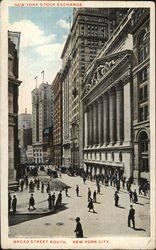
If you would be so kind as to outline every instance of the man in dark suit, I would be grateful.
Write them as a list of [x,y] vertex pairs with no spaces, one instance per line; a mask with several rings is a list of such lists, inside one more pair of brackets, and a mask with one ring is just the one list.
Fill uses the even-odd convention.
[[135,229],[135,210],[131,204],[130,207],[128,218],[128,227],[130,227],[130,222],[132,221],[133,228]]
[[78,216],[76,219],[76,224],[77,222],[76,227],[76,228],[74,232],[76,233],[76,237],[79,238],[83,238],[83,232],[82,227],[80,222],[80,218]]

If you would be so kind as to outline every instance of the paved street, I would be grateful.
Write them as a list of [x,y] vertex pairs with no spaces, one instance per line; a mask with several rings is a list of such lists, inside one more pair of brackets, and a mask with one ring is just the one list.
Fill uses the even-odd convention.
[[[70,237],[75,237],[74,229],[76,224],[75,219],[78,215],[80,218],[84,233],[84,237],[96,237],[120,235],[121,236],[149,236],[149,199],[140,197],[138,199],[138,204],[133,204],[136,211],[136,230],[127,227],[127,221],[129,208],[130,204],[129,197],[126,190],[122,190],[118,193],[120,197],[119,202],[119,207],[114,207],[114,191],[117,190],[113,187],[109,187],[101,186],[101,194],[97,195],[97,202],[94,206],[96,213],[88,212],[87,203],[88,186],[92,192],[96,189],[96,183],[87,180],[85,185],[81,177],[70,177],[66,174],[62,174],[61,182],[62,181],[73,188],[68,189],[69,197],[66,197],[63,191],[63,201],[64,205],[62,210],[55,213],[38,218],[32,218],[27,221],[9,226],[9,237]],[[49,204],[46,200],[48,196],[46,192],[42,195],[40,191],[35,191],[34,196],[36,200],[36,208],[43,206],[46,210]],[[28,199],[30,195],[27,191],[17,193],[17,198],[19,203],[23,196],[27,197],[24,206],[27,211],[28,205]],[[78,183],[80,190],[80,196],[77,198],[75,188]],[[23,216],[24,215],[19,215],[15,217]],[[41,199],[44,201],[39,202]]]

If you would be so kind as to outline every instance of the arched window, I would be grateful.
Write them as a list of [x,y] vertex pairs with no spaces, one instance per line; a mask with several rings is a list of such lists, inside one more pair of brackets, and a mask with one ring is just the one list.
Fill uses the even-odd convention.
[[138,63],[140,63],[144,61],[147,57],[149,55],[149,51],[147,41],[147,34],[145,30],[144,30],[140,33],[138,41]]

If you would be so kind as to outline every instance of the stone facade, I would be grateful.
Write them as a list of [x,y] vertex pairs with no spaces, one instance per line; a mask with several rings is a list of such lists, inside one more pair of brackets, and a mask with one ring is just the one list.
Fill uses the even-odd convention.
[[73,24],[71,30],[71,47],[72,67],[71,71],[72,93],[72,97],[71,130],[71,164],[74,169],[83,168],[83,146],[84,142],[83,135],[83,110],[81,98],[82,94],[82,81],[85,74],[87,68],[99,52],[110,36],[127,11],[127,9],[123,9],[91,8],[85,8],[81,9],[74,9],[74,19]]
[[32,107],[33,125],[32,140],[33,146],[33,150],[34,162],[37,163],[43,163],[43,133],[44,129],[51,127],[53,124],[53,101],[54,95],[53,97],[53,92],[50,85],[47,83],[43,83],[41,84],[40,84],[39,88],[35,88],[32,92]]
[[9,185],[9,189],[13,189],[17,188],[17,184],[15,180],[17,180],[20,166],[20,156],[18,140],[18,89],[21,83],[22,82],[18,80],[18,71],[19,49],[19,44],[20,34],[15,32],[10,32],[9,30],[8,37],[8,113],[9,125],[8,129],[9,137],[9,168],[8,173]]
[[61,167],[62,163],[62,88],[61,73],[63,71],[58,72],[52,84],[52,87],[54,95],[54,117],[53,132],[53,136],[54,154],[54,163],[57,167]]
[[134,65],[133,72],[133,108],[134,106],[133,115],[134,119],[133,120],[134,145],[134,177],[136,181],[143,183],[150,180],[150,161],[149,157],[150,147],[150,131],[149,110],[149,106],[150,84],[149,80],[150,68],[150,57],[149,59],[150,51],[149,47],[150,45],[150,11],[147,7],[147,9],[134,9],[132,17],[132,25],[131,32],[133,35],[133,67]]
[[62,62],[62,72],[61,76],[62,86],[62,146],[63,150],[62,154],[62,164],[69,168],[71,165],[71,137],[70,133],[71,129],[71,104],[72,94],[71,75],[71,34],[69,34],[67,39],[61,56]]
[[[139,119],[138,108],[140,101],[138,104],[138,83],[136,88],[136,82],[135,77],[137,73],[135,73],[137,68],[135,60],[136,56],[135,41],[139,41],[135,36],[137,28],[133,22],[136,9],[130,9],[127,15],[116,29],[93,63],[88,67],[86,75],[83,82],[83,98],[82,96],[84,112],[84,136],[85,140],[84,149],[84,167],[87,172],[102,172],[109,175],[116,172],[119,178],[123,176],[127,178],[132,176],[137,179],[140,178],[137,171],[138,167],[138,139],[141,134],[146,142],[143,144],[146,149],[147,141],[149,142],[149,137],[141,133],[141,129],[144,131],[149,127],[149,121],[144,121],[140,124],[138,124]],[[138,24],[140,31],[145,29],[145,26],[149,28],[148,22],[143,22]],[[147,55],[143,64],[141,70],[148,65],[149,60]],[[149,19],[148,11],[143,10],[145,20]],[[144,172],[141,177],[145,176]],[[142,153],[148,153],[143,151]]]
[[27,147],[28,145],[32,145],[32,115],[27,113],[25,109],[25,113],[19,115],[18,118],[18,137],[20,148],[20,163],[23,164],[27,162],[27,153],[26,155]]

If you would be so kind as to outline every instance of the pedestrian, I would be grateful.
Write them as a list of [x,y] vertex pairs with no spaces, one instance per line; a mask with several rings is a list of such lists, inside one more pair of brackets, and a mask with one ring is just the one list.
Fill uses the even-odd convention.
[[31,180],[29,184],[29,192],[32,192],[33,185],[33,181]]
[[88,190],[88,202],[91,196],[91,191],[89,187]]
[[50,185],[48,181],[46,192],[47,191],[48,194],[50,191]]
[[27,177],[26,180],[26,190],[28,187],[28,183],[29,185],[28,179]]
[[100,185],[98,181],[97,186],[97,193],[100,193]]
[[35,187],[35,183],[33,181],[32,184],[32,191],[30,192],[34,192]]
[[115,206],[119,206],[118,205],[119,198],[118,191],[115,191],[114,198],[115,202]]
[[122,183],[122,188],[125,189],[125,178],[124,176]]
[[58,195],[59,201],[59,205],[63,204],[62,203],[62,191],[60,191],[60,193]]
[[96,202],[96,189],[93,193],[93,202]]
[[112,186],[113,178],[114,177],[110,176],[110,186]]
[[33,207],[34,211],[36,208],[34,207],[35,203],[35,200],[33,196],[33,194],[31,194],[31,196],[29,200],[29,206],[28,210],[30,210],[30,207]]
[[130,202],[132,202],[133,198],[132,200],[133,196],[133,193],[131,189],[129,192]]
[[23,191],[24,181],[23,179],[20,180],[20,184],[21,190],[19,191]]
[[51,197],[52,205],[52,207],[54,207],[55,199],[55,192],[54,192]]
[[139,188],[139,194],[143,195],[142,194],[142,185],[140,183]]
[[135,230],[135,210],[131,204],[130,207],[128,218],[128,227],[130,227],[130,223],[132,220],[132,225]]
[[82,226],[80,222],[80,218],[78,217],[77,216],[76,221],[77,225],[76,223],[76,229],[73,231],[76,233],[76,237],[79,238],[83,238],[83,231]]
[[92,173],[90,176],[90,180],[91,182],[93,178],[92,177]]
[[8,194],[8,210],[9,212],[11,208],[11,204],[12,198],[10,192]]
[[117,181],[116,186],[117,191],[119,192],[120,190],[120,181]]
[[131,184],[129,180],[128,180],[126,185],[127,189],[128,193],[129,192],[131,188]]
[[42,180],[41,185],[41,193],[44,193],[44,184]]
[[89,211],[90,213],[90,210],[93,210],[93,214],[95,212],[94,209],[94,207],[93,202],[91,197],[90,197],[88,205]]
[[13,211],[15,214],[16,210],[17,200],[16,195],[13,195],[12,206]]
[[39,190],[40,186],[40,181],[38,177],[37,184],[37,190]]
[[78,197],[79,195],[79,186],[77,184],[76,189],[76,193]]
[[61,179],[61,172],[59,174]]
[[138,198],[137,195],[136,190],[134,190],[133,195],[133,202],[136,203],[138,202]]
[[68,187],[66,186],[65,189],[65,193],[67,197],[68,195]]
[[84,175],[83,180],[83,181],[85,185],[86,178]]
[[50,211],[52,208],[52,199],[51,194],[49,194],[48,201],[48,207]]

